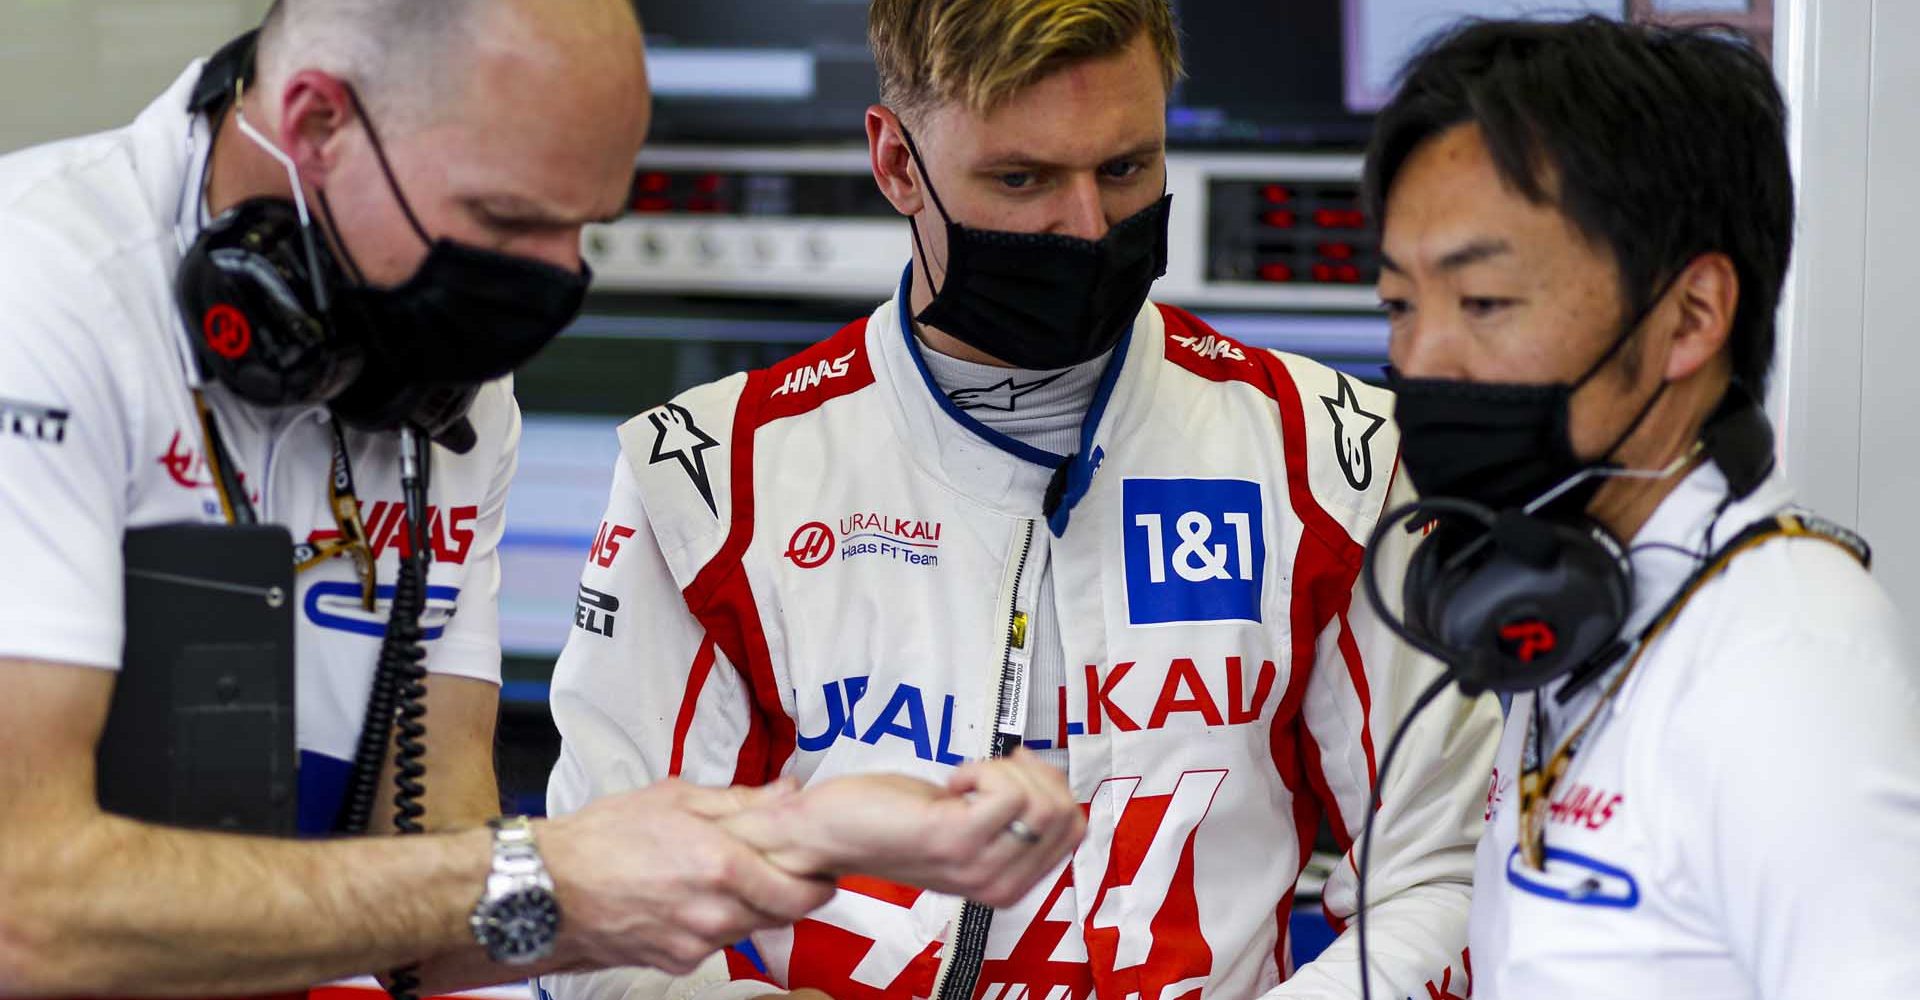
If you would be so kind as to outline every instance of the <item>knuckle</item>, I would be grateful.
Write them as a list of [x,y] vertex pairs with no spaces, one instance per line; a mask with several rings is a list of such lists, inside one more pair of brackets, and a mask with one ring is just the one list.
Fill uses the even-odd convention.
[[723,943],[732,940],[739,928],[738,922],[734,920],[723,909],[716,907],[706,907],[697,910],[688,917],[687,928],[706,942],[718,942]]
[[674,965],[667,970],[677,975],[683,975],[693,972],[714,949],[701,940],[689,937],[678,937],[669,945],[667,957]]

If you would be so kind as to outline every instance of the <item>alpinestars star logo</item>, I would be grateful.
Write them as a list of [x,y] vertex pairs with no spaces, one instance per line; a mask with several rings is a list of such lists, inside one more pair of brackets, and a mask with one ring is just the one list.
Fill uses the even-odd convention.
[[1068,373],[1063,372],[1027,383],[1019,383],[1010,377],[992,386],[954,390],[949,396],[957,408],[962,410],[989,409],[1005,412],[1015,411],[1021,398],[1056,382]]
[[1373,470],[1370,447],[1371,439],[1385,423],[1385,417],[1365,411],[1359,404],[1351,384],[1345,375],[1337,373],[1337,397],[1321,397],[1334,424],[1334,441],[1337,460],[1348,482],[1354,490],[1364,492],[1371,485]]
[[718,517],[704,452],[718,446],[718,442],[698,427],[689,411],[677,404],[669,403],[647,415],[657,433],[648,464],[658,464],[670,460],[678,461],[710,510]]

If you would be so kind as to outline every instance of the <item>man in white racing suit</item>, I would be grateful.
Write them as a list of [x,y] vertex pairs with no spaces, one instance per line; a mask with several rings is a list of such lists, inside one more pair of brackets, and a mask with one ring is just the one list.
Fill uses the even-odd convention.
[[[665,782],[608,798],[565,819],[497,833],[481,825],[500,809],[491,765],[501,657],[498,633],[499,548],[521,421],[506,374],[572,321],[588,280],[580,261],[580,229],[625,203],[649,116],[642,33],[626,0],[279,0],[257,33],[192,66],[126,128],[0,156],[0,993],[8,996],[215,996],[269,993],[417,962],[427,990],[521,979],[541,969],[646,964],[689,968],[752,927],[782,925],[829,897],[790,857],[778,868],[725,829],[783,790],[749,794]],[[169,523],[251,519],[287,528],[300,551],[292,605],[301,833],[310,843],[152,825],[105,812],[96,794],[96,754],[124,661],[123,536]],[[1016,761],[974,771],[954,801],[874,777],[811,792],[889,802],[895,844],[927,841],[916,823],[1004,841],[998,830],[1013,816],[1058,840],[1027,851],[1030,871],[915,865],[912,849],[890,853],[887,828],[834,837],[888,876],[975,894],[1022,892],[1065,852],[1081,823],[1063,780],[1027,782]],[[379,794],[371,816],[340,823],[356,758],[382,765],[379,732],[362,734],[404,552],[430,555],[420,634],[427,714],[419,823],[412,838],[327,836],[343,829],[392,830],[390,796]],[[414,543],[404,502],[399,424],[420,425],[438,442],[419,466],[430,472]],[[175,726],[232,755],[228,730]],[[234,793],[226,771],[202,772],[195,787]],[[138,705],[162,727],[188,713]]]
[[[834,901],[790,929],[761,933],[685,978],[638,972],[541,981],[557,997],[1015,998],[1354,997],[1360,982],[1351,934],[1306,968],[1293,967],[1287,930],[1297,880],[1324,817],[1345,853],[1325,892],[1325,914],[1341,926],[1355,913],[1354,851],[1386,739],[1437,667],[1402,648],[1352,595],[1364,540],[1399,481],[1389,395],[1312,361],[1249,349],[1187,314],[1145,300],[1165,261],[1165,100],[1179,54],[1165,1],[1005,3],[881,0],[870,14],[885,103],[867,117],[877,181],[915,228],[918,247],[895,300],[786,363],[696,388],[626,424],[613,494],[580,586],[580,615],[555,677],[553,707],[565,744],[549,790],[554,812],[668,777],[716,785],[882,771],[940,780],[964,761],[1031,752],[1061,768],[1088,814],[1088,837],[1066,866],[1003,910],[867,879],[842,879]],[[1496,705],[1448,696],[1418,721],[1383,789],[1368,901],[1377,996],[1465,996],[1470,972],[1464,937],[1473,845],[1498,718]]]

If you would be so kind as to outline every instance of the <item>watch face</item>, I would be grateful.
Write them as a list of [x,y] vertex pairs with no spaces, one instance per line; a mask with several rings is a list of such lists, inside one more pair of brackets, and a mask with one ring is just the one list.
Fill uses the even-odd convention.
[[477,919],[476,930],[490,955],[496,960],[510,964],[532,963],[552,953],[560,921],[558,905],[550,891],[535,887],[516,892],[491,903]]

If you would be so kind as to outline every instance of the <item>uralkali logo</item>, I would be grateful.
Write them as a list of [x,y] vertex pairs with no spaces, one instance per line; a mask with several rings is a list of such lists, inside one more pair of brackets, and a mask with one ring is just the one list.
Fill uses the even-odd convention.
[[789,540],[785,556],[800,569],[816,569],[832,561],[836,551],[842,561],[865,557],[872,557],[908,565],[928,567],[937,565],[943,527],[941,522],[870,512],[858,512],[839,518],[837,529],[821,521],[810,521],[797,528]]

